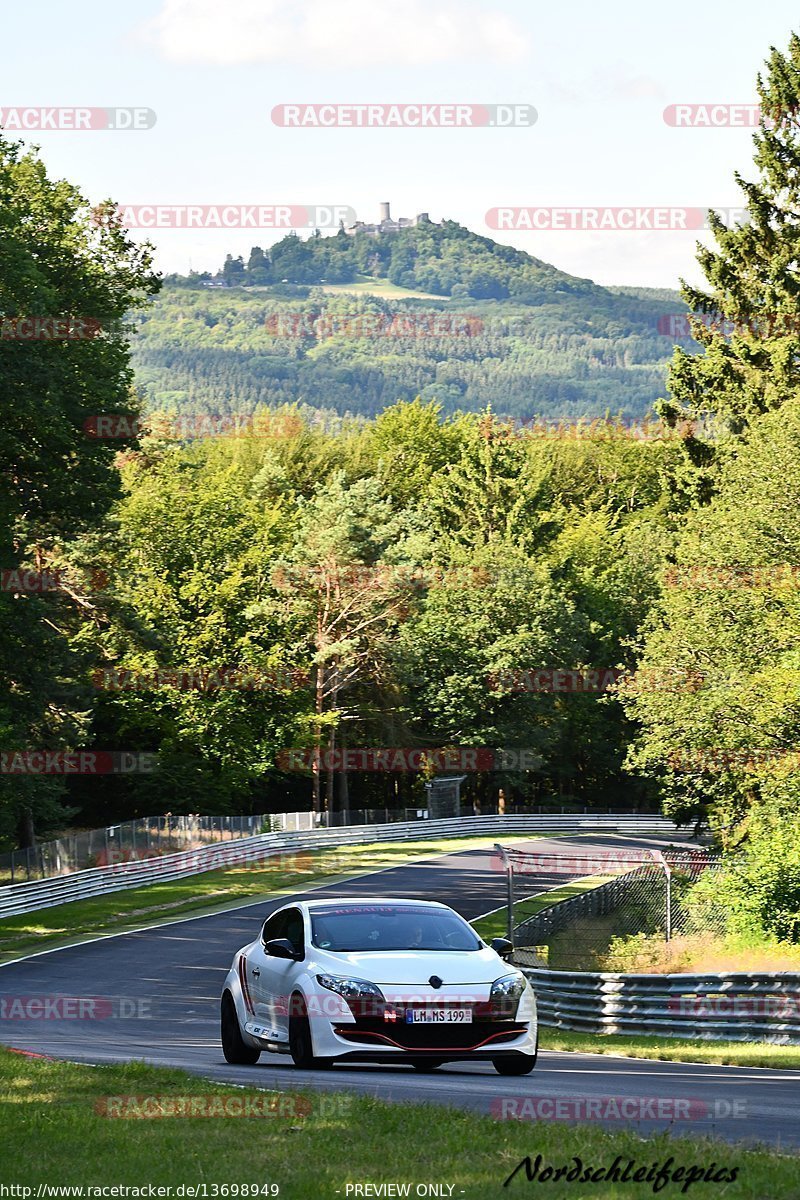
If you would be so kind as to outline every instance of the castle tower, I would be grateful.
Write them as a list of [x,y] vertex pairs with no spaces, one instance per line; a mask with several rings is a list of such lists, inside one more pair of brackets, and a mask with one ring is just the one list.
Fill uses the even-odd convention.
[[381,223],[391,221],[390,208],[390,202],[384,202],[380,204],[380,219]]

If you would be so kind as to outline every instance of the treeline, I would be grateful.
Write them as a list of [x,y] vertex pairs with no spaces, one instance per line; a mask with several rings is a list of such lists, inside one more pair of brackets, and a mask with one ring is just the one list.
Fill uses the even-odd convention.
[[[539,305],[549,292],[603,295],[604,290],[588,280],[575,278],[521,251],[476,234],[452,220],[440,224],[426,223],[392,233],[347,235],[343,230],[331,237],[322,237],[319,231],[303,240],[294,231],[266,250],[253,246],[247,260],[228,254],[218,277],[228,286],[263,286],[273,284],[316,285],[354,282],[360,275],[384,279],[398,286],[444,296],[477,299],[513,300],[525,304]],[[195,273],[187,277],[172,276],[166,281],[180,285],[210,280],[211,275]]]
[[[523,433],[489,415],[445,419],[433,404],[393,405],[374,422],[329,434],[305,422],[294,408],[262,415],[253,424],[195,443],[169,441],[160,422],[119,462],[124,493],[91,545],[107,577],[68,642],[81,650],[80,670],[60,692],[62,706],[91,714],[80,745],[118,752],[156,752],[157,770],[123,777],[69,779],[64,797],[86,822],[159,810],[224,812],[306,807],[315,799],[332,809],[423,803],[425,780],[442,770],[444,749],[466,764],[465,797],[494,805],[502,788],[509,803],[576,804],[655,805],[653,788],[621,772],[630,729],[613,687],[635,660],[627,644],[657,594],[668,480],[680,457],[680,438],[639,441],[618,424],[589,429],[585,438]],[[417,753],[396,771],[359,769],[359,752],[370,747]],[[308,769],[318,749],[323,756],[320,774]],[[337,770],[344,752],[356,769]]]

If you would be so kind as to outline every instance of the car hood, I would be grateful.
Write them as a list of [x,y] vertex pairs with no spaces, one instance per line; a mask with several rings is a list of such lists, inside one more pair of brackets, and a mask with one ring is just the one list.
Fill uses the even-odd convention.
[[440,977],[445,987],[466,984],[490,984],[499,978],[515,971],[514,967],[506,963],[491,949],[487,948],[474,952],[415,951],[332,953],[316,950],[313,954],[314,966],[321,971],[340,976],[348,975],[370,981],[380,986],[402,985],[407,986],[426,985],[433,975]]

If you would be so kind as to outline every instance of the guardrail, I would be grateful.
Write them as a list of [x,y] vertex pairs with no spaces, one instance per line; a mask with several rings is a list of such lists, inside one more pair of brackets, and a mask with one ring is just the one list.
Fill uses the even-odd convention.
[[140,859],[81,871],[61,877],[0,887],[0,919],[155,882],[166,882],[228,866],[240,865],[292,851],[363,844],[483,834],[489,836],[500,834],[538,832],[573,834],[586,832],[675,835],[676,827],[670,820],[656,816],[623,814],[583,815],[564,815],[555,816],[517,815],[472,817],[393,823],[385,825],[336,827],[303,832],[263,834],[231,842],[149,859]]
[[788,973],[675,974],[665,975],[566,972],[539,969],[526,965],[535,955],[523,949],[515,951],[515,962],[530,979],[536,993],[541,1024],[570,1031],[723,1041],[750,1041],[800,1045],[800,974]]

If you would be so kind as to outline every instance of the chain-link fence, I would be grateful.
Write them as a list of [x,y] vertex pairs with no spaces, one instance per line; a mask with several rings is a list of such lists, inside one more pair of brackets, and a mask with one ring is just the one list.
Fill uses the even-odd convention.
[[657,944],[687,935],[718,936],[724,932],[724,918],[720,909],[692,904],[692,891],[702,876],[721,867],[720,855],[708,850],[679,848],[654,851],[634,849],[565,852],[556,854],[530,854],[513,848],[499,847],[507,874],[509,898],[513,903],[515,946],[526,952],[529,965],[546,965],[555,970],[595,970],[608,968],[611,950],[616,958],[614,969],[637,969],[648,953],[655,957]]
[[[122,822],[99,829],[70,832],[56,839],[27,848],[0,854],[0,884],[51,878],[90,868],[196,849],[218,842],[252,836],[261,832],[287,832],[308,831],[323,827],[340,827],[426,820],[430,815],[426,807],[379,808],[328,813],[303,812],[224,816],[170,815],[148,817]],[[510,815],[521,813],[558,815],[570,812],[600,814],[603,810],[517,806],[509,804],[502,810]],[[498,806],[477,809],[472,805],[461,805],[461,816],[496,815]]]
[[263,815],[208,817],[188,814],[149,817],[123,822],[100,829],[77,831],[51,841],[39,843],[32,847],[0,855],[0,881],[7,883],[50,878],[89,868],[195,849],[218,842],[252,836],[259,832],[267,819]]

